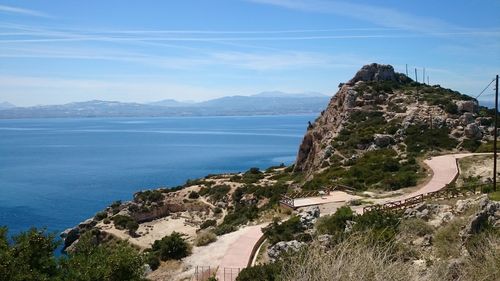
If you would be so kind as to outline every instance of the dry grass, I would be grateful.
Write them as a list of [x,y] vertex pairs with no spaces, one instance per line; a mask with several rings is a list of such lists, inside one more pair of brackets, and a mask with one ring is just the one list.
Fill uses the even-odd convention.
[[217,239],[217,234],[216,236],[213,232],[207,231],[200,231],[197,236],[194,242],[195,245],[198,246],[205,246],[216,241]]
[[430,269],[424,280],[463,281],[483,281],[500,280],[500,238],[498,234],[494,235],[487,235],[477,242],[475,249],[469,255],[459,259],[444,261],[436,264]]
[[333,249],[326,250],[316,243],[314,243],[304,251],[292,257],[290,262],[284,263],[283,271],[281,276],[283,281],[324,281],[328,280],[337,281],[353,281],[362,280],[385,281],[413,280],[416,275],[412,267],[393,255],[394,251],[391,247],[382,248],[378,246],[371,240],[362,235],[353,235],[348,239],[335,246]]

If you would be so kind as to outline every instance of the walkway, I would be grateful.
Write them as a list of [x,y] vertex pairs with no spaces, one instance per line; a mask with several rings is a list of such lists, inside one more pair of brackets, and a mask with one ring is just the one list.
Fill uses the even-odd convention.
[[[463,154],[452,154],[434,157],[423,162],[433,171],[432,179],[421,188],[411,193],[395,197],[380,199],[373,199],[375,204],[379,204],[397,200],[401,200],[418,195],[440,190],[455,179],[459,173],[457,159],[480,154],[476,153],[467,153]],[[258,225],[239,230],[243,232],[228,248],[222,260],[217,273],[218,279],[222,281],[233,281],[236,277],[235,272],[230,276],[227,272],[224,276],[224,268],[228,269],[233,268],[238,269],[242,269],[246,267],[251,256],[254,247],[263,234],[261,229],[265,225]],[[317,197],[311,198],[296,199],[297,204],[308,205],[315,202],[318,205],[332,203],[339,206],[344,205],[340,201],[346,202],[350,199],[355,197],[342,192],[337,191],[323,199]],[[358,206],[353,209],[360,214],[363,210],[363,206]]]
[[[251,257],[253,249],[263,234],[261,229],[266,225],[260,225],[252,226],[245,228],[239,238],[230,245],[223,258],[219,266],[219,269],[217,275],[218,280],[223,281],[234,281],[236,278],[240,269],[246,268]],[[224,270],[226,271],[224,275]]]

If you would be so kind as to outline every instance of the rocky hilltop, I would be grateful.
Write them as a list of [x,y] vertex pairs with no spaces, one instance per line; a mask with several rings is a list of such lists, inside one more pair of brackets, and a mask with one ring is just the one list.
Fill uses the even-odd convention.
[[[402,160],[411,155],[437,150],[474,150],[483,143],[491,140],[493,128],[491,113],[484,107],[480,112],[477,100],[437,85],[428,85],[416,82],[403,74],[395,72],[392,66],[373,63],[362,67],[350,81],[339,85],[339,90],[332,98],[327,107],[309,128],[299,148],[294,171],[304,173],[308,178],[330,166],[354,161],[366,152],[386,148],[395,150]],[[431,142],[415,143],[415,136],[421,138],[427,136],[435,139]]]

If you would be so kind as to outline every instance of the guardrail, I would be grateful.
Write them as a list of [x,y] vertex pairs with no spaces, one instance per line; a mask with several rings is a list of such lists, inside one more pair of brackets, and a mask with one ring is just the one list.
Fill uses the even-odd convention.
[[436,191],[418,195],[402,200],[388,202],[383,204],[379,204],[367,206],[363,207],[363,213],[374,211],[399,211],[404,210],[408,208],[413,207],[430,199],[449,199],[459,197],[467,196],[473,194],[475,194],[478,187],[484,187],[490,184],[483,184],[479,185],[460,188],[446,188]]

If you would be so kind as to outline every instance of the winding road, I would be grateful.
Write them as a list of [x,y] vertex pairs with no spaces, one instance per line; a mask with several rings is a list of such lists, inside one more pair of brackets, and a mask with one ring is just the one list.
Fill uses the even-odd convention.
[[[246,268],[252,255],[252,252],[255,245],[260,241],[263,234],[261,229],[265,225],[258,225],[243,228],[237,231],[239,233],[237,238],[227,247],[226,251],[221,260],[218,268],[217,276],[219,280],[228,281],[233,281],[236,277],[233,270],[230,275],[231,269]],[[441,189],[451,182],[456,179],[459,174],[459,168],[456,160],[464,157],[476,155],[485,155],[476,153],[466,153],[462,154],[452,154],[433,157],[423,162],[432,170],[432,175],[431,179],[416,191],[406,194],[393,197],[371,200],[376,204],[386,203],[392,201],[403,200],[418,195],[436,191]],[[330,200],[325,200],[319,197],[307,198],[308,205],[318,205],[333,202]],[[362,213],[363,206],[359,206],[353,209],[358,213]],[[345,204],[347,200],[340,202],[342,200],[337,200],[339,207]],[[335,209],[331,209],[330,213],[334,213]],[[342,199],[347,199],[350,197],[346,197]],[[226,268],[226,274],[223,273]]]

